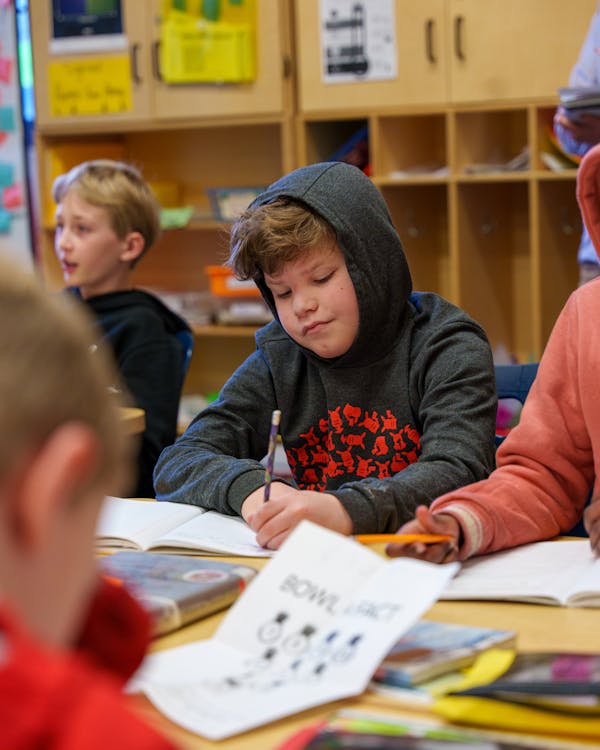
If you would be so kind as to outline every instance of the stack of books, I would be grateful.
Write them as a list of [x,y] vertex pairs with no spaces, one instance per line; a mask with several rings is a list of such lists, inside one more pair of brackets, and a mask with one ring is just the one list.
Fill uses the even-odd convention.
[[420,620],[401,638],[389,652],[376,672],[370,685],[370,691],[410,704],[433,703],[436,696],[444,694],[455,685],[461,684],[463,680],[462,670],[474,663],[479,654],[491,648],[509,648],[515,644],[516,631],[462,625],[426,620]]
[[553,738],[518,735],[513,733],[453,727],[435,721],[373,711],[341,709],[324,721],[307,725],[280,744],[275,750],[410,750],[506,750],[570,750],[574,748],[583,748],[581,744]]
[[600,87],[561,87],[558,91],[561,106],[566,110],[569,117],[575,120],[583,114],[590,114],[596,116],[600,116]]
[[462,686],[455,686],[451,692],[435,701],[432,708],[436,713],[452,721],[497,729],[563,736],[600,739],[600,654],[587,653],[552,653],[540,652],[518,653],[513,650],[497,650],[493,649],[480,655],[471,668],[466,671]]

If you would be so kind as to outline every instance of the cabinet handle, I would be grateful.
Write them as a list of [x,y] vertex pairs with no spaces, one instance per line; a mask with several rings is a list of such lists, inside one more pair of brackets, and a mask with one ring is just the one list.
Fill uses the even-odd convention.
[[293,73],[293,64],[291,56],[287,54],[282,57],[282,75],[284,80],[291,77]]
[[433,42],[433,38],[434,20],[430,18],[425,23],[425,33],[426,55],[427,59],[432,63],[436,63],[437,59],[434,51]]
[[160,41],[155,40],[152,45],[152,67],[155,78],[159,81],[163,81],[162,75],[160,69],[160,61],[159,57],[160,45]]
[[135,84],[141,84],[142,80],[139,74],[138,63],[138,54],[140,46],[140,43],[135,43],[131,45],[130,52],[131,65],[132,75],[132,79]]
[[459,15],[454,18],[454,37],[455,55],[459,60],[464,61],[465,57],[462,46],[462,33],[464,21],[464,16]]

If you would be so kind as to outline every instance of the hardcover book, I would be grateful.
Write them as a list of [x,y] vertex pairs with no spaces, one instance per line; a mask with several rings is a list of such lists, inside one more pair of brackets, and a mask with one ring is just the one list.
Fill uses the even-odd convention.
[[102,558],[99,563],[104,575],[125,585],[149,612],[153,621],[153,632],[156,636],[165,634],[229,606],[245,588],[247,583],[258,573],[253,567],[238,564],[193,557],[137,551],[122,551]]
[[509,647],[515,643],[516,635],[515,631],[461,625],[434,621],[420,620],[398,641],[387,655],[374,676],[374,680],[385,685],[404,687],[410,687],[452,671],[471,665],[482,651],[495,647]]

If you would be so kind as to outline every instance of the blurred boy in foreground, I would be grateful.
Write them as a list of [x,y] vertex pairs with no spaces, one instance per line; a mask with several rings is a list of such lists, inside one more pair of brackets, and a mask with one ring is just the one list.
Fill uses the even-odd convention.
[[74,303],[61,296],[45,295],[34,279],[0,260],[0,556],[0,731],[2,748],[156,748],[172,747],[130,712],[121,688],[144,656],[150,633],[147,616],[123,589],[99,580],[93,546],[98,513],[106,492],[123,488],[128,472],[130,446],[121,428],[117,403],[107,388],[116,378],[104,350],[89,348],[96,335]]

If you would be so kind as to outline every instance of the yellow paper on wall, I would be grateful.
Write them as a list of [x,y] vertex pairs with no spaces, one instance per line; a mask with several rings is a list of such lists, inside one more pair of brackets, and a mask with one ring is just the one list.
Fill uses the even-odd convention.
[[[219,83],[239,83],[252,81],[256,78],[255,47],[255,24],[253,20],[232,23],[226,20],[226,12],[215,21],[171,9],[161,25],[161,54],[160,63],[162,79],[168,83],[214,82]],[[247,14],[253,11],[253,5],[247,2]]]
[[83,57],[66,61],[54,61],[49,64],[49,78],[48,93],[51,116],[59,118],[66,117],[119,113],[132,111],[132,95],[130,61],[127,55]]

